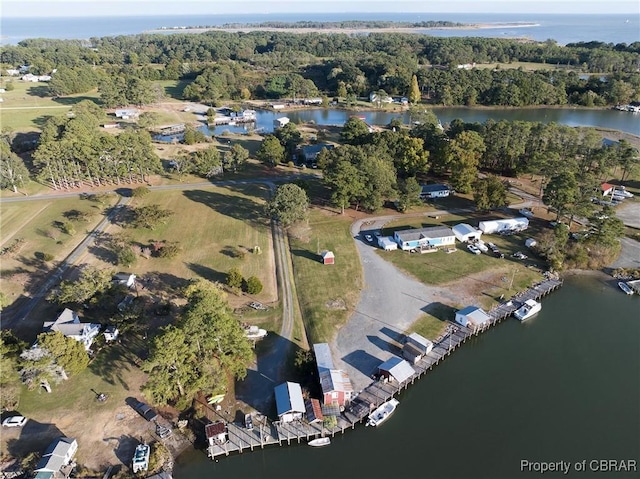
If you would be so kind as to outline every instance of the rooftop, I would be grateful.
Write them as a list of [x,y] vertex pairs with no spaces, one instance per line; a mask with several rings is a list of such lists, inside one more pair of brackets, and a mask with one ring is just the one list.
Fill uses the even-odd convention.
[[396,231],[396,236],[403,242],[415,241],[422,239],[433,239],[454,236],[452,229],[444,226],[434,226],[425,228]]

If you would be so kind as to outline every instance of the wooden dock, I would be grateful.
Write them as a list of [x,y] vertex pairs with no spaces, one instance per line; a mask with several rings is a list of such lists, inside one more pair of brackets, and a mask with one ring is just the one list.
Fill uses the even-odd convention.
[[329,430],[320,423],[309,424],[305,421],[298,421],[283,423],[278,421],[270,422],[266,416],[258,416],[254,421],[254,430],[248,430],[242,425],[228,422],[228,440],[225,444],[210,446],[208,450],[209,456],[213,459],[221,455],[228,455],[233,452],[240,452],[274,444],[282,445],[307,441],[324,436],[334,436],[364,421],[371,411],[414,383],[443,360],[468,339],[483,332],[507,318],[528,299],[537,300],[559,288],[564,282],[560,279],[551,278],[543,281],[520,293],[507,302],[499,305],[488,312],[491,319],[482,328],[471,328],[452,323],[447,326],[448,333],[436,343],[431,351],[412,366],[416,373],[401,383],[382,379],[374,381],[357,395],[337,419],[337,425]]

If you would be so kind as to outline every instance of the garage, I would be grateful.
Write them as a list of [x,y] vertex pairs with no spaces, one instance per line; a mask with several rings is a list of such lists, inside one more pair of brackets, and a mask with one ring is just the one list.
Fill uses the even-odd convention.
[[483,232],[475,228],[468,224],[462,223],[461,224],[455,225],[452,229],[453,232],[458,241],[463,242],[471,242],[479,240]]
[[398,245],[392,237],[379,237],[378,240],[378,246],[382,249],[386,251],[390,251],[397,250]]

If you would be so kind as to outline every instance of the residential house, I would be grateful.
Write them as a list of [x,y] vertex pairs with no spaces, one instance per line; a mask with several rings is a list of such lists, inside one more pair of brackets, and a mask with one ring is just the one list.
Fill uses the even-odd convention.
[[451,190],[449,186],[444,184],[429,184],[427,185],[421,185],[421,189],[420,196],[421,199],[430,199],[447,197],[451,194]]
[[335,368],[332,358],[330,349],[328,343],[318,343],[313,345],[320,382],[323,395],[323,404],[327,405],[334,404],[343,407],[349,403],[353,397],[353,387],[349,378],[346,372]]
[[88,352],[95,337],[99,334],[101,325],[93,323],[81,323],[77,313],[65,307],[65,309],[54,322],[44,322],[43,328],[43,332],[52,332],[57,331],[82,343]]
[[138,118],[140,113],[139,110],[135,109],[116,109],[115,112],[115,116],[118,118],[125,120],[136,119]]
[[286,382],[275,387],[274,390],[276,401],[276,407],[279,420],[284,423],[302,419],[303,416],[306,412],[300,384],[291,382]]
[[475,330],[488,324],[491,318],[485,311],[480,308],[473,306],[469,306],[460,310],[455,313],[455,322],[465,327]]
[[415,364],[425,355],[429,353],[433,348],[433,343],[419,334],[414,332],[407,336],[402,350],[404,358],[411,363]]
[[283,103],[272,103],[271,106],[272,109],[277,110],[281,110],[285,108],[287,106]]
[[246,109],[236,114],[236,117],[243,122],[249,122],[256,121],[256,119],[257,115],[255,110],[251,109]]
[[320,152],[324,149],[330,150],[334,148],[333,144],[319,143],[321,144],[309,145],[305,145],[300,148],[300,159],[299,163],[303,164],[307,167],[312,168],[317,168],[317,157]]
[[440,247],[450,246],[455,245],[455,236],[451,228],[439,226],[431,227],[417,229],[402,230],[394,232],[394,239],[398,245],[403,250],[433,250]]
[[287,117],[279,117],[281,118],[276,118],[273,122],[273,126],[274,130],[281,128],[290,123],[290,119]]
[[489,234],[509,232],[523,231],[527,229],[529,224],[529,219],[525,217],[519,217],[517,218],[513,218],[483,221],[479,222],[479,229],[485,234]]
[[208,443],[210,447],[217,445],[221,445],[227,443],[227,437],[228,429],[226,424],[222,421],[216,421],[216,422],[205,425],[205,433]]
[[457,240],[461,242],[471,242],[479,240],[482,234],[482,231],[462,222],[461,224],[455,225],[452,230]]
[[393,98],[388,95],[384,92],[373,92],[369,94],[369,99],[371,103],[391,103],[393,102]]
[[407,361],[395,356],[394,356],[381,364],[378,368],[380,376],[389,380],[394,380],[401,384],[406,381],[414,375],[415,371]]
[[71,472],[71,468],[65,467],[70,465],[78,447],[77,441],[73,438],[65,437],[60,437],[52,442],[45,451],[42,457],[36,466],[34,479],[55,479],[68,477]]
[[324,100],[320,97],[316,97],[312,98],[306,98],[302,99],[302,103],[305,105],[309,105],[313,106],[322,105],[323,101]]
[[125,287],[129,288],[134,287],[136,280],[136,275],[128,273],[118,273],[113,276],[112,280],[115,284],[127,286]]

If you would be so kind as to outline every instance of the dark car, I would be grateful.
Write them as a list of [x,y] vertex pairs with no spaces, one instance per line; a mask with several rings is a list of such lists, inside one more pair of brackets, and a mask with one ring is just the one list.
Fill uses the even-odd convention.
[[140,401],[135,400],[131,402],[131,407],[143,417],[148,421],[154,421],[157,417],[157,412],[150,406]]

